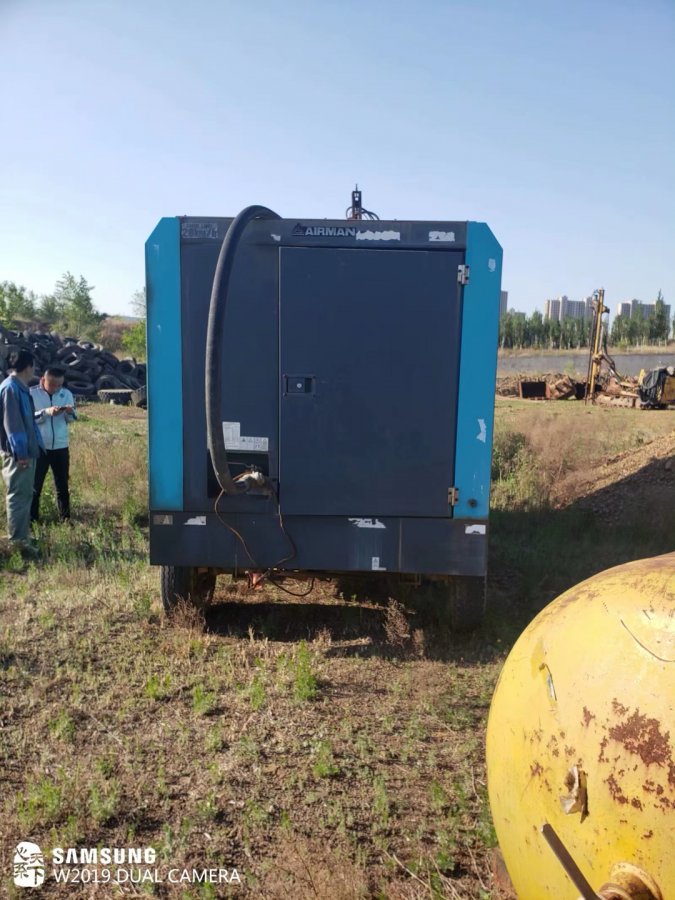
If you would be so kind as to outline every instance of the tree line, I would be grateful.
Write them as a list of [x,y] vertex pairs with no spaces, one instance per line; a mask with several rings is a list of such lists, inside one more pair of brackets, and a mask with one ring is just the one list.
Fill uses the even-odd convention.
[[[592,322],[586,319],[566,318],[561,321],[544,318],[541,312],[536,311],[529,315],[508,310],[501,318],[499,332],[499,346],[503,349],[557,349],[570,350],[588,347],[590,343]],[[608,337],[611,346],[623,348],[666,343],[670,337],[671,325],[660,290],[653,311],[648,318],[643,318],[639,309],[631,316],[615,316]]]
[[634,316],[615,316],[610,333],[610,341],[613,346],[623,347],[643,345],[655,345],[666,343],[670,336],[671,326],[661,291],[659,291],[655,304],[655,310],[647,319],[643,318],[638,311]]
[[81,274],[78,279],[71,272],[66,272],[57,280],[53,293],[39,296],[32,290],[8,280],[0,282],[0,325],[10,329],[46,330],[81,339],[86,339],[100,343],[113,352],[123,350],[140,359],[145,358],[145,290],[137,291],[132,298],[132,309],[142,320],[134,324],[100,312],[95,307],[92,296],[94,288]]

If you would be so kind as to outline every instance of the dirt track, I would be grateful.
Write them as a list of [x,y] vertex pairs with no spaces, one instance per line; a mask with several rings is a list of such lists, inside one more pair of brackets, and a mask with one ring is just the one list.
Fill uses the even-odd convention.
[[[672,498],[675,485],[675,431],[646,444],[642,447],[612,457],[599,464],[597,468],[581,473],[577,471],[563,478],[554,489],[552,497],[553,505],[559,508],[580,500],[580,506],[613,518],[626,514],[628,510],[638,505],[661,504],[668,495]],[[642,411],[641,415],[651,415]]]

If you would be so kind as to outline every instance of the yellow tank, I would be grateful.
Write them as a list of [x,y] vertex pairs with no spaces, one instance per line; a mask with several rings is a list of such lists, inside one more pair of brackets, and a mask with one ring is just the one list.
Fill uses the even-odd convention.
[[518,900],[576,900],[583,892],[573,882],[551,846],[545,837],[552,829],[596,895],[612,900],[675,900],[675,553],[620,566],[598,574],[568,591],[543,610],[518,639],[503,667],[492,702],[487,729],[488,790],[497,836]]

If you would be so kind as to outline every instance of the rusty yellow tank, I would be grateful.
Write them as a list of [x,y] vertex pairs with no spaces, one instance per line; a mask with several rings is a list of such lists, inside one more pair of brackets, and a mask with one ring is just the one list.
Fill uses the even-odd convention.
[[[675,900],[675,553],[616,567],[593,577],[563,594],[539,614],[517,641],[503,667],[491,705],[487,735],[488,790],[497,836],[518,900],[575,900],[583,893],[567,873],[576,867],[596,895],[611,900]],[[555,853],[546,836],[560,839]],[[564,851],[572,858],[564,867]]]

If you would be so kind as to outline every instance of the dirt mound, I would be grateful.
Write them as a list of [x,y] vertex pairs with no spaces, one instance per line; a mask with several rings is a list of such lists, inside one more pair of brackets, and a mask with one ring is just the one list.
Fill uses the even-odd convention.
[[576,504],[580,507],[613,518],[626,514],[633,506],[649,504],[662,505],[664,501],[670,504],[675,486],[675,430],[634,450],[611,457],[596,469],[583,472],[576,471],[560,479],[552,493],[552,504],[558,508]]

